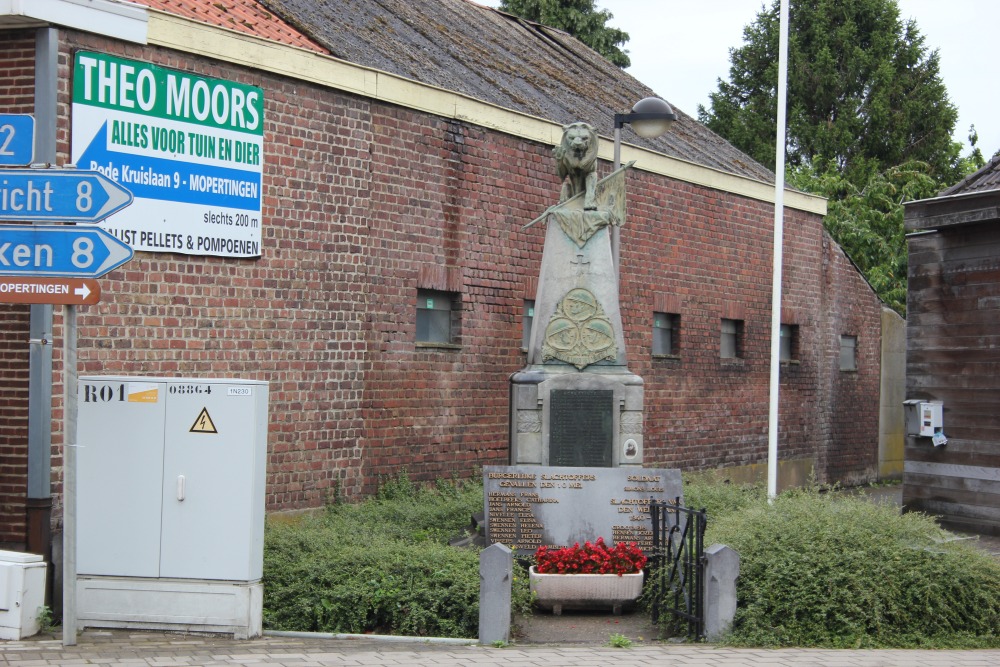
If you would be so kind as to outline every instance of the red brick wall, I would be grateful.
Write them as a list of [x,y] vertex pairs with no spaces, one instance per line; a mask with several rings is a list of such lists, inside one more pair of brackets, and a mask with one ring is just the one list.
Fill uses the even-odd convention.
[[[829,421],[830,438],[821,458],[826,480],[839,480],[847,483],[872,481],[878,474],[878,435],[881,341],[880,333],[881,311],[870,287],[861,277],[843,251],[828,237],[824,237],[824,264],[828,297],[823,307],[829,315],[830,367],[830,393],[829,408],[823,412]],[[840,335],[857,336],[857,371],[839,371]]]
[[0,32],[0,56],[3,66],[0,70],[0,107],[3,113],[24,114],[33,112],[34,81],[35,73],[35,48],[34,31],[21,31]]
[[[629,221],[622,235],[623,319],[633,322],[628,334],[630,368],[644,378],[646,390],[646,463],[699,469],[758,463],[766,460],[769,396],[773,206],[683,183],[667,182],[647,174],[633,174],[629,181]],[[779,449],[781,459],[814,459],[820,466],[816,471],[819,481],[871,479],[877,468],[880,304],[870,288],[824,231],[817,216],[786,208],[783,239],[782,322],[798,326],[796,361],[781,366]],[[663,308],[681,316],[678,358],[651,358],[652,313]],[[744,321],[743,359],[720,359],[720,318]],[[839,334],[859,336],[858,373],[839,372]]]
[[[26,305],[0,303],[0,548],[23,548],[25,540],[25,502],[27,490],[29,338],[30,307]],[[34,42],[34,31],[11,31],[0,34],[0,113],[22,114],[33,112],[35,47]]]
[[[221,376],[268,380],[271,388],[267,502],[269,510],[316,507],[339,493],[351,497],[374,490],[380,478],[406,470],[417,479],[474,474],[477,466],[507,462],[508,377],[526,362],[520,349],[522,305],[537,277],[544,234],[543,226],[521,229],[559,196],[550,148],[460,123],[296,82],[148,47],[117,45],[96,37],[64,32],[63,64],[70,61],[70,47],[98,50],[263,87],[265,94],[263,258],[242,260],[145,253],[102,279],[103,303],[80,309],[80,373]],[[772,206],[744,198],[635,171],[628,176],[630,218],[622,234],[622,304],[631,369],[646,378],[646,462],[690,469],[759,462],[766,456],[766,434]],[[840,435],[825,416],[832,407],[858,398],[877,407],[878,373],[875,357],[874,394],[863,395],[864,381],[845,384],[829,370],[836,361],[828,312],[877,332],[879,306],[851,269],[826,248],[818,216],[787,212],[785,306],[801,332],[801,361],[783,370],[782,457],[820,457]],[[462,302],[458,346],[430,347],[414,343],[417,289],[454,291]],[[666,301],[678,305],[682,318],[682,352],[678,360],[650,358],[651,312]],[[719,361],[719,318],[745,319],[745,359]],[[877,442],[877,412],[854,422],[861,433],[856,446]],[[838,448],[837,470],[855,470]],[[69,111],[67,81],[61,83],[61,109]]]
[[0,548],[22,548],[25,540],[25,501],[27,492],[28,394],[29,351],[27,343],[29,336],[28,307],[0,303],[0,376],[3,380],[0,384]]

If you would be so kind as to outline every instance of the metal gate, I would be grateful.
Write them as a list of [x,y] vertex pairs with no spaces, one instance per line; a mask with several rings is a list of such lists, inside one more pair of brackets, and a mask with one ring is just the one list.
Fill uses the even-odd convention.
[[650,502],[653,533],[653,546],[650,558],[650,596],[652,621],[661,624],[668,636],[684,636],[695,641],[704,637],[704,614],[703,605],[705,560],[704,551],[704,536],[707,520],[705,509],[694,510],[680,506],[680,497],[672,502]]

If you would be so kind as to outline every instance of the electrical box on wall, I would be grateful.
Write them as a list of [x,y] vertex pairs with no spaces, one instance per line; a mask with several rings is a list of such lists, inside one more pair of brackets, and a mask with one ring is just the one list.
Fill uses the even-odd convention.
[[78,390],[77,527],[78,619],[83,627],[131,627],[232,632],[237,637],[252,637],[261,634],[263,541],[266,471],[268,386],[266,382],[220,379],[116,377],[80,377]]
[[939,401],[925,401],[914,399],[904,401],[904,413],[906,425],[906,434],[913,436],[931,437],[943,433],[943,404]]

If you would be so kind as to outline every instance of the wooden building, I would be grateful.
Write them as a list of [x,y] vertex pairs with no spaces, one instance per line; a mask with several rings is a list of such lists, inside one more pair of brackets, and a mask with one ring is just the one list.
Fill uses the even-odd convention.
[[908,234],[909,271],[906,379],[907,399],[942,402],[943,431],[948,443],[935,445],[930,437],[906,434],[903,500],[906,508],[939,515],[945,525],[1000,535],[1000,158],[994,157],[984,168],[934,198],[906,204],[905,227]]

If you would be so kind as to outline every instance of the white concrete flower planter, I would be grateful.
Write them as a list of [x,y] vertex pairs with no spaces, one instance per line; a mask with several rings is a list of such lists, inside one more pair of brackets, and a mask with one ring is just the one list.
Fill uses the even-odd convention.
[[631,605],[641,595],[643,580],[643,572],[618,576],[613,574],[539,574],[533,565],[529,571],[530,590],[536,595],[536,602],[542,609],[551,609],[555,615],[561,615],[563,609],[592,609],[611,608],[615,615],[619,615],[623,609]]

